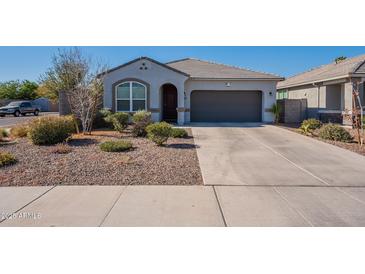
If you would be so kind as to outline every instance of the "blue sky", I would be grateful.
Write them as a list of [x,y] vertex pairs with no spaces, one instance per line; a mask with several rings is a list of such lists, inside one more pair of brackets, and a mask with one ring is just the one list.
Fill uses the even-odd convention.
[[[191,57],[248,68],[254,70],[273,73],[286,77],[291,76],[317,66],[331,62],[338,56],[345,56],[350,57],[365,54],[365,47],[146,47],[81,47],[84,52],[94,57],[99,58],[105,62],[111,67],[116,66],[140,56],[148,56],[161,62],[165,62],[182,58]],[[49,67],[52,55],[56,52],[58,47],[0,47],[0,81],[14,80],[19,79],[38,80],[40,75]]]

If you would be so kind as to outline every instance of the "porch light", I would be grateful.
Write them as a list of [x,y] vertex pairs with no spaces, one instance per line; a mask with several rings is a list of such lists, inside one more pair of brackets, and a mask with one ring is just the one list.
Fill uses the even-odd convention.
[[226,87],[230,87],[231,85],[231,83],[230,82],[226,82],[225,85]]

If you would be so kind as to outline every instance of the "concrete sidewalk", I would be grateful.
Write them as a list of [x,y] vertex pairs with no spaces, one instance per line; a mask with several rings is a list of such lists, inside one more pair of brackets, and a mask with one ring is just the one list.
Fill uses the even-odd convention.
[[285,186],[281,187],[263,186],[58,186],[54,187],[0,187],[0,215],[1,221],[0,226],[153,226],[306,226],[365,226],[365,188],[359,187],[305,187]]

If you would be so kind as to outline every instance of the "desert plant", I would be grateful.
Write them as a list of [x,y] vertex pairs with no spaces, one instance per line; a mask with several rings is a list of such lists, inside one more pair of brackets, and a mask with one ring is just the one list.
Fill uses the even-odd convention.
[[300,129],[303,133],[308,134],[312,134],[315,130],[320,128],[322,125],[322,124],[319,120],[312,118],[305,120],[301,123]]
[[319,137],[323,139],[330,140],[345,142],[351,142],[353,138],[349,132],[344,128],[338,125],[332,124],[327,124],[320,128],[319,135]]
[[5,152],[0,152],[0,167],[1,167],[14,164],[17,162],[16,158],[11,153]]
[[26,137],[29,131],[29,125],[23,124],[19,124],[21,125],[17,125],[11,128],[10,133],[13,136],[17,138],[21,138]]
[[8,131],[2,128],[0,128],[0,140],[3,138],[5,138],[9,136],[9,135]]
[[51,148],[51,153],[60,154],[67,154],[71,152],[72,150],[72,148],[68,145],[64,143],[59,143],[61,144],[58,144]]
[[270,113],[271,111],[274,115],[274,119],[275,123],[279,123],[281,109],[280,105],[279,105],[276,103],[274,103],[270,109]]
[[129,120],[129,115],[128,113],[120,112],[115,112],[117,113],[112,113],[108,114],[105,118],[105,121],[112,124],[114,129],[121,133],[127,128]]
[[188,133],[185,129],[179,128],[172,128],[171,133],[171,137],[174,138],[184,138],[188,137]]
[[67,140],[75,130],[74,124],[74,120],[70,117],[56,117],[50,116],[48,117],[42,117],[32,121],[30,124],[30,127],[28,135],[33,144],[38,145],[50,145],[54,144],[61,143]]
[[133,136],[140,137],[144,137],[147,135],[147,131],[146,130],[147,126],[151,124],[152,122],[151,117],[151,113],[146,111],[137,111],[132,117],[133,126],[132,131]]
[[118,140],[120,141],[107,141],[100,144],[100,148],[102,151],[109,152],[120,152],[130,150],[132,147],[132,143],[128,141],[122,140]]
[[148,138],[160,146],[164,144],[168,139],[171,136],[172,126],[165,122],[158,122],[160,123],[156,123],[148,125],[146,129]]
[[93,124],[93,128],[113,128],[112,123],[107,121],[108,120],[107,117],[113,113],[109,112],[111,111],[106,109],[102,109],[98,111],[97,112],[94,119]]

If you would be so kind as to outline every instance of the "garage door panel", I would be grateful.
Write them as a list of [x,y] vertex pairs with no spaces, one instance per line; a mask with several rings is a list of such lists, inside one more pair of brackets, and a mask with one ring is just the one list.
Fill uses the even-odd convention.
[[194,122],[261,122],[262,96],[260,91],[193,91],[191,95],[191,121]]

